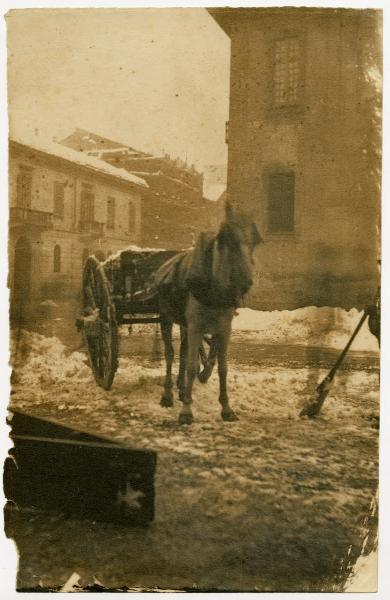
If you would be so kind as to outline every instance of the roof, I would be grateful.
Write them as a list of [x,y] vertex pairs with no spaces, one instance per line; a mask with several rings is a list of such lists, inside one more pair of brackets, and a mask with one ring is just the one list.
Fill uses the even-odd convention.
[[100,135],[77,127],[72,133],[65,138],[59,141],[59,143],[79,151],[100,151],[129,150],[140,155],[145,154],[141,152],[129,147],[128,144],[112,140]]
[[95,173],[107,175],[121,181],[145,188],[149,187],[146,181],[122,168],[118,168],[100,159],[82,152],[77,151],[52,141],[44,140],[38,136],[29,138],[27,137],[11,136],[9,142],[18,144],[77,165]]

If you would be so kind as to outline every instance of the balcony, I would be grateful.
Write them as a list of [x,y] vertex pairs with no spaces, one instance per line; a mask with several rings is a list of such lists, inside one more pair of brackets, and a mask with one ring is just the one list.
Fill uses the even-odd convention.
[[23,207],[10,207],[10,225],[11,227],[23,225],[36,227],[42,229],[49,229],[53,228],[52,213],[32,209]]
[[78,224],[78,230],[84,239],[94,239],[98,238],[103,237],[104,233],[104,223],[95,221],[80,221]]

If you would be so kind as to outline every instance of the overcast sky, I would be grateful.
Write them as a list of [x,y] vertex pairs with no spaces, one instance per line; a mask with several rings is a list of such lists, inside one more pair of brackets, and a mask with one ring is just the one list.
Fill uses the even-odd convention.
[[38,129],[44,136],[65,136],[75,127],[80,127],[125,143],[138,149],[156,153],[165,151],[197,165],[218,164],[226,161],[225,123],[228,119],[228,103],[230,48],[229,39],[203,8],[195,9],[72,9],[13,10],[7,16],[9,59],[8,89],[10,108],[10,133]]

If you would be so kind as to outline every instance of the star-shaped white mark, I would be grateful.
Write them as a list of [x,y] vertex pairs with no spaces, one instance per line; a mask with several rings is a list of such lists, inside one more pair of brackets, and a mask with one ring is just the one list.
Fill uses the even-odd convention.
[[139,490],[134,490],[128,482],[126,484],[126,489],[124,493],[122,490],[119,490],[117,496],[117,504],[125,503],[129,508],[134,508],[140,510],[141,505],[138,499],[144,497],[144,493]]

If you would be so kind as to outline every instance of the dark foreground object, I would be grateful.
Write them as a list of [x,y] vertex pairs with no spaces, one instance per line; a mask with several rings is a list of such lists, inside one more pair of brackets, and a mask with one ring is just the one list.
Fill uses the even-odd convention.
[[7,500],[6,515],[13,509],[31,508],[59,512],[73,518],[122,523],[127,525],[144,526],[154,519],[154,476],[156,464],[156,453],[152,451],[134,450],[95,436],[17,411],[12,411],[11,435],[14,445],[10,450],[4,466],[4,489]]

